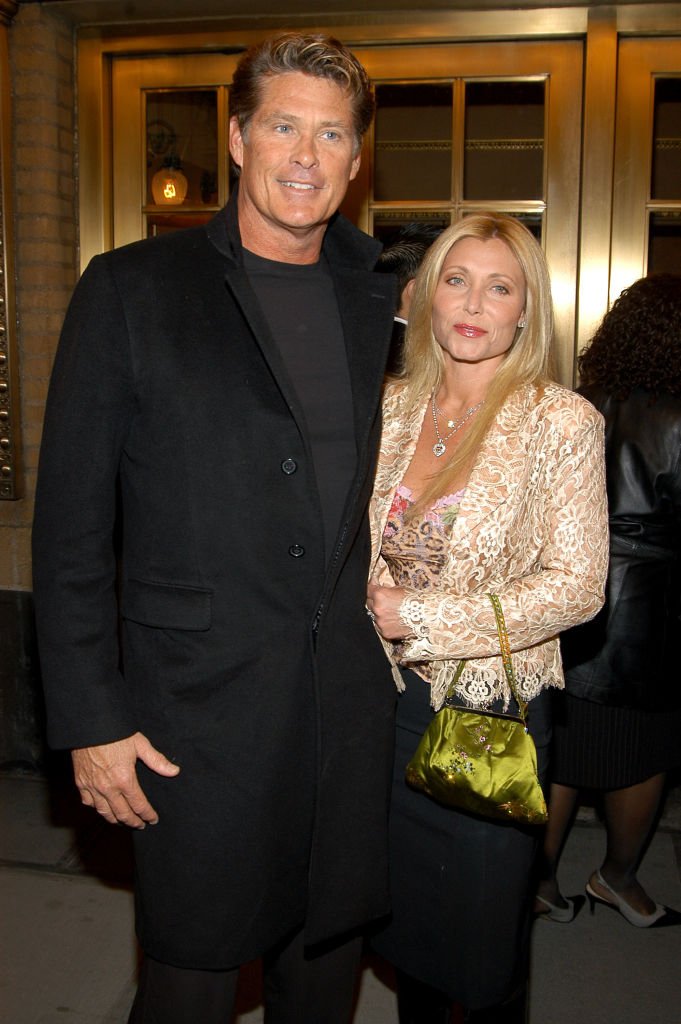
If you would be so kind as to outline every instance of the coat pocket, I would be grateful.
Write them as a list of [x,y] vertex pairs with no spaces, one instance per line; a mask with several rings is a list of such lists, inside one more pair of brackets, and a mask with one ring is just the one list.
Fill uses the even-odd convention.
[[211,589],[137,579],[128,579],[123,585],[121,600],[121,613],[124,618],[141,624],[158,628],[194,631],[206,631],[210,629],[213,592]]

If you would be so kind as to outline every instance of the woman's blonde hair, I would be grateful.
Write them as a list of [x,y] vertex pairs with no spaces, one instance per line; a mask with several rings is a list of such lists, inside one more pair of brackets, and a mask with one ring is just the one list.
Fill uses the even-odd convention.
[[510,350],[497,370],[487,394],[485,403],[450,459],[434,476],[417,504],[419,511],[448,491],[448,487],[470,467],[487,433],[508,396],[525,383],[534,383],[541,387],[551,378],[551,353],[553,333],[553,314],[549,274],[543,251],[529,230],[515,217],[497,214],[471,214],[442,232],[427,252],[417,277],[412,299],[403,355],[403,375],[406,381],[412,410],[439,389],[443,379],[446,358],[432,331],[432,306],[445,258],[454,244],[465,237],[483,241],[498,239],[507,245],[519,263],[525,279],[525,326],[518,329]]

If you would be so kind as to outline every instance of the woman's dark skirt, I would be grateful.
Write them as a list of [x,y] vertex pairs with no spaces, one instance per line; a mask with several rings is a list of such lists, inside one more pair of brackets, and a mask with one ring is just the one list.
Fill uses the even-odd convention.
[[[403,671],[407,689],[399,699],[390,829],[390,862],[393,912],[389,924],[373,938],[374,949],[402,971],[473,1010],[494,1005],[508,998],[526,980],[534,861],[543,830],[484,819],[442,806],[404,784],[404,771],[432,715],[429,684],[411,671]],[[547,692],[529,703],[528,724],[536,743],[540,776],[545,776],[550,735],[550,700]]]
[[551,774],[552,781],[575,788],[606,790],[628,787],[644,781],[654,775],[677,767],[681,761],[681,711],[673,709],[666,711],[648,711],[603,705],[562,692],[554,694],[554,731]]

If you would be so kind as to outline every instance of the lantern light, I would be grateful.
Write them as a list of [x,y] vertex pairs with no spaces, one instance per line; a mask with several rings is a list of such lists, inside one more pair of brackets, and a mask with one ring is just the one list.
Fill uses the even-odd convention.
[[152,196],[156,205],[180,205],[184,202],[188,188],[188,181],[181,169],[180,158],[176,154],[165,157],[161,169],[154,174],[151,183]]

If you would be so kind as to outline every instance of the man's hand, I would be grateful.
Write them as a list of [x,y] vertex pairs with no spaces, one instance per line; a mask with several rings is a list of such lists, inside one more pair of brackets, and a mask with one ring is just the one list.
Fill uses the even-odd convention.
[[155,749],[144,735],[138,732],[122,740],[72,751],[75,781],[81,795],[82,804],[95,808],[109,823],[120,823],[142,830],[147,824],[157,824],[158,815],[147,799],[139,784],[135,768],[138,757],[148,768],[159,774],[168,777],[176,776],[181,769]]

